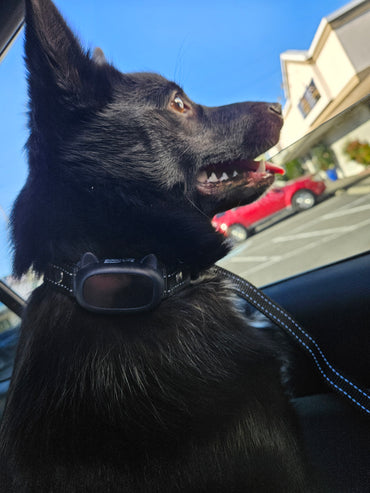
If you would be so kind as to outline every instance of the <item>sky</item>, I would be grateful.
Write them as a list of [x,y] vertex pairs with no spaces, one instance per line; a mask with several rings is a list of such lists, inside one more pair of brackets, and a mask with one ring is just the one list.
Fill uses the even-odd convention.
[[[241,101],[284,101],[279,54],[289,49],[308,50],[321,20],[348,2],[341,0],[312,0],[306,3],[295,0],[185,0],[105,0],[55,0],[56,4],[73,30],[77,33],[83,46],[92,50],[96,45],[102,48],[107,59],[123,72],[152,71],[159,73],[181,85],[193,101],[210,106],[216,106]],[[23,60],[23,32],[0,66],[0,277],[11,274],[11,251],[7,223],[13,201],[26,180],[27,172],[27,162],[24,146],[27,136],[27,93]]]

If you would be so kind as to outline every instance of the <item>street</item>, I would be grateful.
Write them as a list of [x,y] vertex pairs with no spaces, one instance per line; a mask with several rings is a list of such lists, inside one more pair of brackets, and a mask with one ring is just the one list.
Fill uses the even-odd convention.
[[244,277],[257,286],[262,286],[341,259],[369,250],[370,246],[370,176],[347,189],[338,191],[336,195],[320,203],[311,209],[292,216],[256,234],[243,243],[235,247],[229,255],[219,262],[220,265]]

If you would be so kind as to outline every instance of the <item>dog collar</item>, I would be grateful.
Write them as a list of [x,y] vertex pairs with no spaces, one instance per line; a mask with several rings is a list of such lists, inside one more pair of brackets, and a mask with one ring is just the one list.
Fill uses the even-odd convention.
[[74,297],[81,306],[89,311],[101,313],[128,313],[148,311],[158,306],[161,301],[189,285],[192,279],[189,269],[182,265],[176,270],[168,272],[165,266],[160,266],[155,255],[150,254],[140,260],[130,258],[124,259],[110,259],[98,260],[93,253],[88,252],[84,254],[78,263],[73,265],[63,265],[49,264],[44,275],[44,282],[53,286],[64,293]]

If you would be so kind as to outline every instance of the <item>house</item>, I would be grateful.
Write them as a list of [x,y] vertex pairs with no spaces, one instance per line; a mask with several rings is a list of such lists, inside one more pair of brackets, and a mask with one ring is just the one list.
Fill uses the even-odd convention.
[[310,47],[307,51],[289,50],[280,55],[286,103],[283,110],[285,123],[281,133],[281,139],[278,145],[270,151],[270,155],[285,149],[283,154],[275,156],[274,162],[281,164],[286,160],[301,159],[303,167],[311,171],[318,166],[311,162],[312,160],[304,138],[301,146],[294,145],[294,152],[288,153],[286,148],[303,136],[308,134],[352,105],[358,105],[357,112],[348,113],[341,121],[335,118],[336,132],[329,124],[326,132],[318,132],[309,144],[330,148],[334,153],[333,163],[345,176],[362,170],[363,166],[350,161],[343,153],[343,146],[352,139],[370,143],[370,111],[368,97],[370,93],[370,0],[355,0],[328,16],[322,19]]

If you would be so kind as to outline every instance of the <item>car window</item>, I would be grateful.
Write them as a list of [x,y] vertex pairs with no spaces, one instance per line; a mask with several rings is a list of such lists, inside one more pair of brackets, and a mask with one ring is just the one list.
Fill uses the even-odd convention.
[[[285,180],[279,179],[277,184],[281,191],[294,187],[294,193],[286,193],[284,207],[270,214],[250,226],[243,213],[243,206],[228,222],[226,232],[238,222],[251,231],[245,241],[237,243],[229,256],[222,260],[220,264],[260,286],[286,278],[317,267],[368,251],[370,245],[370,97],[366,96],[307,135],[270,158],[273,163],[284,167],[286,171]],[[271,190],[259,203],[265,212],[276,198]],[[316,191],[311,187],[321,181],[325,188]],[[298,193],[301,197],[301,207],[294,207]]]
[[[12,253],[9,235],[9,221],[12,203],[23,184],[25,180],[27,169],[23,150],[27,137],[27,130],[24,122],[25,118],[25,98],[26,88],[24,80],[25,76],[22,60],[22,36],[19,36],[14,42],[11,49],[1,62],[0,67],[0,79],[1,83],[0,100],[1,115],[2,121],[6,120],[6,124],[1,124],[0,197],[0,280],[21,296],[27,298],[33,285],[28,279],[17,280],[11,277],[11,259]],[[2,303],[0,303],[0,334],[16,327],[20,321],[19,317]],[[16,167],[17,173],[9,173],[10,169]],[[14,13],[18,11],[18,3]]]
[[370,246],[370,104],[369,96],[370,78],[370,50],[363,48],[370,43],[370,14],[368,2],[349,2],[322,19],[310,44],[303,50],[293,46],[280,54],[285,101],[283,109],[284,124],[278,145],[263,157],[285,168],[285,176],[279,176],[274,188],[256,203],[227,213],[213,221],[216,228],[229,236],[236,245],[231,253],[221,264],[260,286],[367,251]]
[[[285,94],[284,115],[286,120],[279,146],[271,150],[263,157],[284,168],[285,176],[279,176],[273,188],[241,218],[237,217],[238,209],[217,215],[214,226],[227,236],[234,226],[234,247],[230,255],[219,263],[260,286],[292,275],[366,251],[370,244],[370,141],[369,104],[370,52],[366,49],[369,30],[369,13],[364,2],[352,2],[323,20],[308,50],[282,52],[280,57]],[[26,77],[22,61],[23,53],[22,39],[20,35],[0,65],[0,104],[2,119],[6,114],[6,122],[1,131],[0,194],[0,276],[26,297],[34,281],[14,280],[11,276],[11,252],[8,229],[8,222],[12,203],[25,181],[27,170],[23,147],[27,139],[26,116]],[[4,306],[0,306],[0,315],[4,321],[3,328],[17,323]],[[334,58],[341,67],[336,71],[332,64]],[[6,173],[13,167],[18,168],[16,173]]]
[[16,328],[19,324],[20,322],[20,318],[13,312],[4,305],[5,304],[0,303],[0,334],[6,331]]

